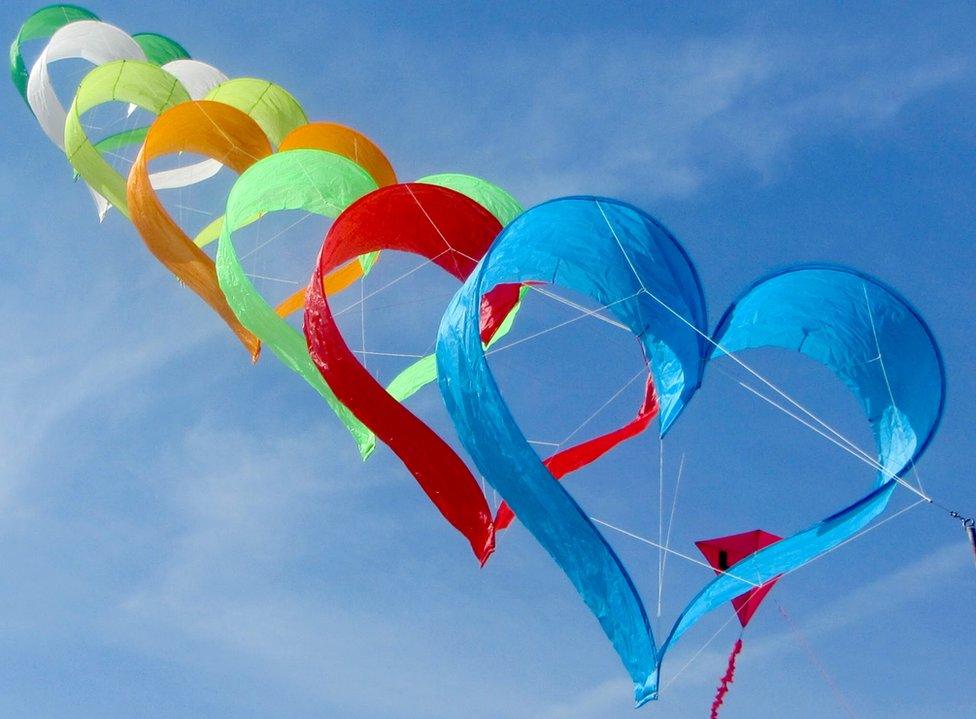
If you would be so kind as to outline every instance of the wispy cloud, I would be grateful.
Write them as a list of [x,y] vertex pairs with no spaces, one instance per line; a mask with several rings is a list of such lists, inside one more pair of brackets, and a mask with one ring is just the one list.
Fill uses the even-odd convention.
[[[430,687],[450,685],[480,706],[511,707],[512,713],[533,705],[527,697],[494,698],[476,674],[426,646],[423,627],[348,601],[344,584],[364,585],[379,568],[350,558],[350,543],[361,544],[375,563],[377,548],[399,531],[388,516],[373,516],[363,511],[362,496],[371,488],[404,479],[379,472],[366,472],[350,450],[348,465],[328,455],[328,443],[347,440],[338,428],[322,426],[297,431],[291,426],[272,436],[252,437],[233,431],[204,426],[190,429],[166,466],[153,473],[172,481],[173,537],[164,543],[158,569],[148,581],[120,601],[120,614],[107,629],[119,641],[149,655],[177,656],[212,670],[219,667],[275,683],[302,702],[345,716],[407,716],[403,707],[425,707],[426,717],[453,717],[457,708],[440,700]],[[297,568],[302,556],[318,565],[322,558],[307,558],[306,547],[320,554],[327,546],[327,589],[299,589],[291,572],[307,573],[308,567]],[[413,648],[413,662],[386,666],[381,658],[402,656],[405,648]],[[313,538],[307,534],[314,527],[321,531],[330,525],[340,526]],[[475,651],[477,647],[458,647],[459,655]],[[356,527],[356,535],[347,534],[349,525]]]
[[612,679],[585,690],[570,698],[546,709],[542,715],[543,719],[592,719],[596,717],[605,717],[611,712],[624,710],[628,699],[633,691],[632,683],[623,679]]
[[[0,420],[8,430],[0,439],[3,444],[5,489],[10,492],[14,478],[36,459],[50,433],[63,426],[72,414],[96,398],[103,402],[140,384],[175,358],[188,352],[220,331],[216,323],[187,325],[178,318],[179,304],[161,296],[156,299],[157,313],[151,324],[137,331],[103,332],[96,343],[90,341],[91,328],[104,326],[106,318],[131,308],[130,286],[114,283],[101,295],[87,288],[84,304],[69,313],[50,305],[44,313],[13,314],[0,336],[4,343],[33,345],[33,353],[7,355],[0,363],[6,386],[0,405]],[[113,405],[118,412],[132,412],[139,397],[149,397],[145,392],[129,394],[125,406]],[[39,333],[18,324],[24,317],[40,323],[44,331]]]
[[[860,133],[891,120],[908,104],[932,90],[965,76],[972,70],[966,58],[934,56],[917,61],[904,58],[889,65],[888,52],[822,50],[794,37],[703,38],[654,48],[640,41],[624,42],[609,48],[580,41],[554,48],[552,62],[561,72],[534,78],[531,70],[523,79],[531,88],[531,103],[516,109],[509,127],[519,135],[506,135],[493,149],[501,155],[504,147],[517,147],[524,192],[540,187],[560,187],[563,192],[594,190],[607,193],[680,198],[695,192],[705,183],[730,175],[769,179],[787,163],[800,140],[836,133]],[[534,138],[534,143],[526,148],[521,137]]]
[[[619,34],[610,42],[598,35],[553,35],[543,44],[499,46],[490,64],[479,55],[458,58],[459,67],[418,67],[423,52],[409,37],[388,37],[389,56],[401,68],[398,86],[385,99],[410,143],[402,148],[406,168],[458,167],[490,174],[530,204],[558,195],[585,192],[657,198],[687,198],[707,183],[732,176],[767,181],[786,169],[795,151],[806,140],[835,134],[858,135],[892,121],[906,106],[933,91],[972,75],[971,58],[948,51],[932,53],[897,37],[836,41],[747,28],[736,33],[671,36],[640,32]],[[459,76],[479,89],[475,101],[459,105],[455,98]],[[449,148],[461,142],[471,148],[464,158],[452,157]],[[366,78],[381,71],[368,61],[357,70]],[[489,111],[494,116],[490,126],[483,120]],[[431,116],[439,118],[431,132]]]

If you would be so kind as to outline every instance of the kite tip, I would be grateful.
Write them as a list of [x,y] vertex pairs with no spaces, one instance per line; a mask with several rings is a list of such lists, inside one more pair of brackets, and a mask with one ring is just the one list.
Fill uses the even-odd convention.
[[635,683],[635,709],[638,708],[651,701],[655,701],[659,698],[658,687],[658,672],[656,668],[647,678],[643,683]]
[[495,550],[495,530],[494,525],[489,525],[488,530],[488,536],[483,546],[479,549],[474,547],[476,556],[479,562],[479,566],[482,568],[484,567]]

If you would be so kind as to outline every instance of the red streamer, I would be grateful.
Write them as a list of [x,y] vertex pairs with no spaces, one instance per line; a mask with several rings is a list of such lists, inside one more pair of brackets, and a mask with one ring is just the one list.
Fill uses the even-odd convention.
[[[546,459],[543,463],[557,480],[596,460],[624,441],[643,432],[659,412],[659,404],[652,379],[649,375],[646,383],[645,396],[641,407],[636,416],[632,421],[620,428],[559,452]],[[497,532],[508,527],[516,516],[507,503],[501,502],[495,517],[495,528]]]
[[736,642],[729,657],[726,672],[722,678],[711,707],[710,719],[718,719],[718,712],[723,703],[730,686],[734,679],[735,667],[736,659],[742,648],[743,644],[741,636]]

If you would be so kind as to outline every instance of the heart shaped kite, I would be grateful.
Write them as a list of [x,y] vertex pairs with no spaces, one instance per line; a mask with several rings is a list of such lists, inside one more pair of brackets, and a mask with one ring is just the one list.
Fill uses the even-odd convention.
[[[359,200],[339,217],[327,235],[307,292],[305,332],[311,357],[338,400],[398,455],[445,518],[467,538],[478,560],[484,564],[495,547],[494,531],[508,525],[513,518],[507,504],[500,507],[496,526],[478,482],[453,449],[398,401],[404,399],[385,389],[372,378],[343,340],[322,287],[322,278],[356,256],[382,250],[400,250],[420,255],[464,281],[501,230],[500,222],[480,204],[453,190],[424,183],[411,183],[383,188]],[[653,383],[648,383],[645,400],[636,418],[624,427],[554,455],[547,462],[560,477],[593,461],[613,447],[643,430],[657,413]],[[510,317],[522,294],[518,283],[497,285],[479,304],[479,340],[489,344],[505,332],[502,318]],[[427,368],[429,381],[435,377],[432,366]]]
[[[602,626],[632,678],[638,705],[657,697],[660,664],[671,645],[705,613],[805,563],[845,541],[883,511],[901,473],[920,456],[939,423],[944,395],[942,359],[930,331],[920,317],[898,294],[865,275],[843,268],[816,266],[794,268],[760,280],[726,312],[712,338],[705,333],[703,297],[694,268],[677,242],[646,213],[610,198],[577,197],[550,201],[525,212],[504,231],[449,305],[441,324],[437,348],[440,387],[461,439],[483,476],[507,501],[524,524],[561,567]],[[758,346],[794,349],[828,366],[857,395],[871,423],[879,450],[877,487],[857,501],[806,530],[756,552],[713,580],[689,603],[660,647],[656,644],[643,604],[620,560],[583,511],[545,467],[518,428],[490,372],[479,334],[480,300],[496,286],[516,282],[546,282],[588,294],[633,331],[648,358],[661,400],[661,432],[665,433],[698,388],[707,359]]]

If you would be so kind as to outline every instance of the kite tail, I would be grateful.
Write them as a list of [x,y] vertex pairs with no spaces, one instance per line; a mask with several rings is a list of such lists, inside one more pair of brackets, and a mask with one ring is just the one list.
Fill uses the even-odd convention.
[[725,697],[729,690],[729,686],[734,681],[735,665],[736,659],[741,650],[743,645],[741,636],[736,642],[729,657],[726,672],[722,678],[711,706],[711,710],[710,719],[718,719],[718,712],[724,701]]

